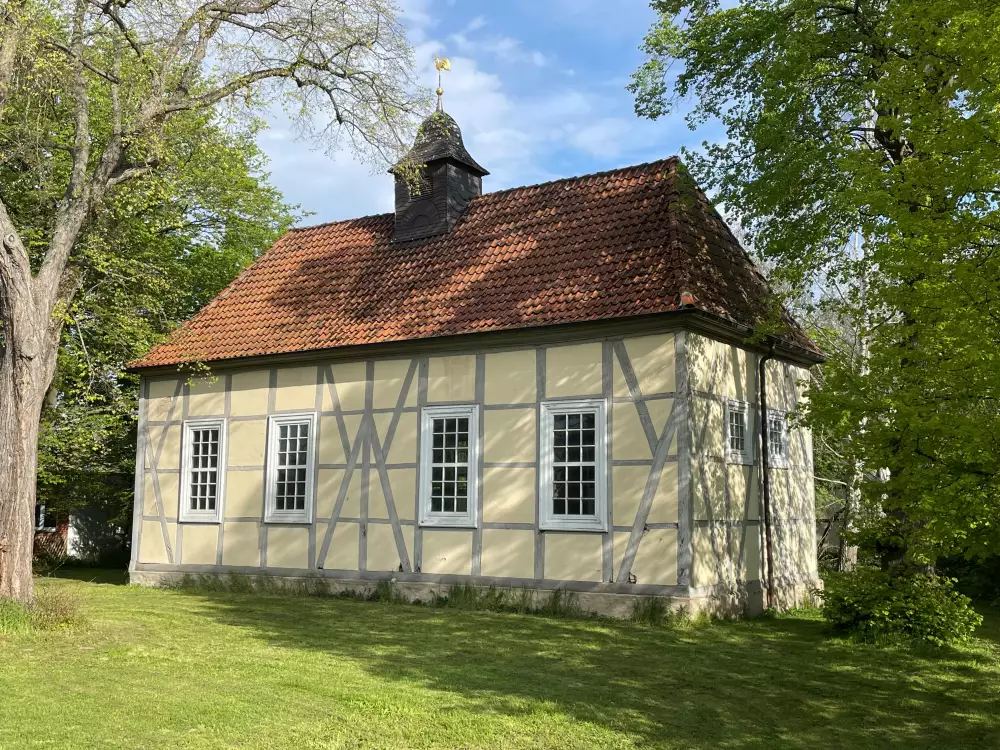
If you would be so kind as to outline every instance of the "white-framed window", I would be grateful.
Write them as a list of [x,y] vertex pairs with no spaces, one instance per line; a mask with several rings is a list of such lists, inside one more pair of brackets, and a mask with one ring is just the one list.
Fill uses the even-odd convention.
[[183,428],[182,469],[180,507],[180,520],[190,522],[218,522],[221,518],[221,508],[224,495],[225,472],[224,467],[226,434],[225,421],[220,419],[186,421]]
[[35,531],[42,532],[53,532],[57,530],[57,521],[55,513],[49,511],[44,504],[35,504]]
[[314,497],[315,428],[316,418],[314,412],[305,414],[277,415],[269,417],[266,465],[266,520],[272,522],[297,523],[311,523]]
[[421,459],[420,524],[427,526],[476,527],[478,520],[476,501],[479,478],[478,474],[479,456],[479,413],[476,405],[424,407],[421,413]]
[[543,530],[607,531],[606,492],[606,404],[601,398],[592,400],[544,402],[541,406],[540,435],[541,464],[539,474],[540,524]]
[[752,410],[747,402],[735,400],[728,400],[726,404],[725,417],[725,443],[727,460],[732,463],[751,464],[753,459],[753,435],[751,419]]
[[780,467],[787,467],[789,462],[787,413],[783,411],[774,409],[768,409],[767,416],[768,460],[769,466]]

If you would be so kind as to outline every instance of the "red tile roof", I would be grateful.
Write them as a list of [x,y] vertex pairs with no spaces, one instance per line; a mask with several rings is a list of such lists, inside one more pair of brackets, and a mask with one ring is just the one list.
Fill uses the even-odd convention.
[[[745,327],[761,321],[768,311],[769,288],[762,275],[677,158],[602,173],[490,193],[472,200],[462,221],[449,233],[424,240],[392,243],[393,213],[291,230],[224,290],[210,304],[134,365],[133,369],[328,349],[356,345],[598,320],[677,310],[682,291],[694,295],[696,308]],[[787,314],[784,341],[815,356],[817,348]]]

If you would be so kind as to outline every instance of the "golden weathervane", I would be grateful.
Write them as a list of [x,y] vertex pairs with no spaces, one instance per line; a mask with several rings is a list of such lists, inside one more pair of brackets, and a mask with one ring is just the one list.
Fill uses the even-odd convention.
[[451,67],[449,58],[440,58],[435,56],[434,60],[436,68],[438,72],[438,86],[436,91],[437,97],[437,111],[443,111],[442,96],[443,96],[442,79],[441,75],[443,71],[450,71]]

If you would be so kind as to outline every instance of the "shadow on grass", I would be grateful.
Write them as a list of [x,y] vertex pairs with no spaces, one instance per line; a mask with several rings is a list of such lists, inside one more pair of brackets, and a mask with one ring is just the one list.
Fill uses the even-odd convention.
[[638,736],[643,742],[688,747],[799,747],[813,750],[868,747],[996,747],[1000,742],[1000,669],[980,652],[883,650],[825,638],[824,623],[802,616],[674,630],[607,622],[446,610],[339,600],[184,592],[200,600],[198,611],[224,624],[240,626],[277,648],[314,650],[357,662],[373,675],[396,682],[403,691],[417,685],[459,693],[480,705],[479,711],[518,714],[533,710],[531,704]]
[[40,576],[55,578],[75,580],[100,584],[121,585],[126,585],[128,581],[128,574],[125,569],[95,568],[72,566],[60,566],[47,571]]

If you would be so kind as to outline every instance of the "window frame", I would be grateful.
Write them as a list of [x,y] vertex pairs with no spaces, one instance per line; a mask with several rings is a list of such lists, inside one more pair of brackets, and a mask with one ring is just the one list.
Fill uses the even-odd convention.
[[[727,399],[725,403],[724,418],[724,447],[727,464],[753,465],[754,457],[754,436],[755,422],[754,418],[756,411],[750,403],[736,399]],[[745,423],[744,447],[742,451],[731,448],[731,415],[734,410],[743,412]]]
[[[316,431],[317,417],[316,412],[301,412],[270,415],[268,419],[265,461],[265,523],[298,524],[312,524],[315,504],[315,474],[318,444]],[[276,510],[279,428],[283,426],[304,424],[308,424],[309,428],[306,462],[305,506],[303,510]]]
[[[180,484],[179,511],[178,518],[185,523],[220,523],[223,516],[223,506],[225,498],[225,488],[227,455],[227,420],[223,418],[184,420],[182,432],[182,454]],[[214,511],[191,510],[190,505],[191,498],[190,487],[190,477],[192,457],[192,432],[205,429],[219,429],[219,447],[216,498],[216,507]]]
[[[541,401],[538,428],[539,434],[539,454],[540,462],[538,474],[539,529],[543,531],[568,531],[607,532],[609,528],[607,505],[608,448],[607,433],[607,401],[603,398]],[[595,516],[569,516],[555,515],[553,511],[554,455],[553,433],[555,413],[581,411],[595,410]]]
[[[788,426],[788,412],[780,409],[767,408],[768,461],[769,467],[785,469],[789,468],[790,458],[789,428]],[[771,419],[779,420],[783,449],[783,455],[780,456],[776,455],[772,448],[773,444],[771,440],[772,431]]]
[[[45,524],[46,517],[49,515],[46,505],[43,503],[35,503],[35,513],[37,517],[34,528],[35,532],[39,532],[50,533],[58,530],[58,521],[53,525],[49,526]],[[54,512],[51,517],[55,518]]]
[[[480,523],[478,507],[479,469],[481,462],[480,419],[479,406],[475,404],[452,404],[448,405],[422,407],[420,415],[420,464],[419,515],[418,522],[421,527],[478,528]],[[437,512],[431,510],[433,419],[450,418],[469,418],[469,454],[467,480],[468,506],[465,514]]]

